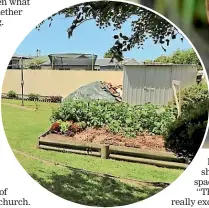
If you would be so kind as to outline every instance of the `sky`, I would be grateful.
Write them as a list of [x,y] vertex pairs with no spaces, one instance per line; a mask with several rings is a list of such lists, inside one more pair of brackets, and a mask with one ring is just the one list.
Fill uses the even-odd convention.
[[[102,58],[107,51],[115,43],[113,36],[121,32],[128,35],[131,31],[130,23],[132,19],[127,20],[120,31],[113,31],[113,28],[99,29],[95,24],[94,20],[88,21],[79,26],[74,32],[72,37],[69,39],[67,35],[67,30],[73,19],[66,19],[62,16],[56,16],[53,21],[50,28],[48,20],[41,28],[39,32],[37,29],[32,30],[26,37],[16,50],[16,54],[28,56],[28,55],[35,56],[37,48],[41,51],[41,55],[48,55],[52,53],[81,53],[94,54],[98,55],[98,58]],[[130,51],[125,53],[124,57],[130,58],[134,58],[139,61],[149,60],[153,60],[158,57],[162,55],[170,55],[178,49],[182,50],[186,49],[191,48],[191,46],[186,39],[182,42],[179,37],[178,39],[172,41],[166,52],[163,51],[160,44],[155,45],[151,39],[147,40],[144,45],[144,49],[139,49],[135,48]]]

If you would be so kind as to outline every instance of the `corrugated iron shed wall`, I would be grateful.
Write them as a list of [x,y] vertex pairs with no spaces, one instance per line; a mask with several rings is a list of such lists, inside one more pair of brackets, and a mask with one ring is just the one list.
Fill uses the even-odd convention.
[[192,65],[127,65],[124,67],[123,90],[123,101],[128,103],[132,105],[140,104],[144,104],[149,102],[160,106],[167,105],[173,98],[172,80],[176,80],[181,81],[181,88],[184,88],[196,83],[196,76],[197,70],[196,66]]

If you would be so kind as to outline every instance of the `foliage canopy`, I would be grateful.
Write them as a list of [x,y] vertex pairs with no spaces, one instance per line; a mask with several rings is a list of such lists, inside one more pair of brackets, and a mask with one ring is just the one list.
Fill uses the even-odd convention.
[[[168,47],[172,39],[176,39],[177,35],[183,42],[183,37],[176,28],[164,19],[152,12],[141,7],[130,4],[118,2],[108,1],[100,1],[96,2],[90,2],[84,3],[68,8],[66,8],[54,14],[47,19],[50,21],[49,26],[51,26],[53,19],[56,15],[63,15],[71,20],[72,20],[71,24],[68,29],[67,33],[69,38],[72,36],[76,28],[77,28],[82,24],[87,21],[93,20],[100,29],[103,29],[107,27],[113,27],[115,31],[121,30],[122,26],[128,20],[126,19],[131,19],[131,34],[127,36],[121,32],[116,33],[113,38],[115,39],[115,43],[110,49],[111,53],[113,54],[112,58],[116,58],[119,62],[123,60],[123,53],[130,50],[135,47],[142,48],[143,50],[144,43],[146,39],[151,38],[155,44],[160,44],[163,50],[166,51],[166,47]],[[37,29],[40,29],[41,25],[47,20],[45,20],[37,26]]]
[[112,58],[113,57],[113,53],[109,50],[104,54],[104,58]]
[[161,56],[155,59],[155,62],[166,63],[183,64],[194,64],[198,66],[198,68],[202,68],[200,61],[198,57],[193,49],[189,49],[185,50],[178,50],[174,52],[171,56]]
[[198,150],[199,149],[204,137],[207,125],[208,119],[209,99],[206,99],[201,101],[194,104],[193,103],[192,109],[190,105],[184,111],[182,115],[176,120],[168,126],[168,131],[164,134],[165,140],[165,146],[173,152],[177,155],[177,156],[185,158],[189,164],[195,156]]

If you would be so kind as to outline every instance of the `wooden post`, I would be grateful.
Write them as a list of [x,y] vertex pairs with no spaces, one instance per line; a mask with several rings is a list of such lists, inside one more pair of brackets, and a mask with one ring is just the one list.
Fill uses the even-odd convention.
[[101,148],[101,158],[104,159],[108,159],[109,157],[109,145],[102,145]]
[[181,88],[179,84],[179,90],[178,88],[179,92],[179,106],[180,116],[181,114]]
[[94,55],[92,53],[92,72],[94,69]]
[[36,144],[36,149],[40,149],[39,142],[40,137],[39,139],[38,137],[38,140]]
[[22,104],[20,105],[24,106],[24,96],[23,98],[24,90],[24,84],[23,71],[23,59],[21,56],[21,96]]
[[54,68],[54,56],[52,54],[52,66],[51,66],[53,70]]
[[[173,80],[172,83],[172,87],[174,92],[174,96],[177,107],[178,113],[178,118],[181,114],[181,103],[180,98],[181,100],[180,93],[180,81],[176,80]],[[178,99],[176,87],[177,85],[179,89],[179,99]]]

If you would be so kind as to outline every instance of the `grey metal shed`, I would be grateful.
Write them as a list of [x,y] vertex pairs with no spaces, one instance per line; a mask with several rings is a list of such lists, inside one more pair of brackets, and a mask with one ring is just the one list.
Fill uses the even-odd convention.
[[173,87],[173,83],[176,81],[180,81],[180,88],[184,88],[196,83],[196,79],[197,69],[196,65],[186,65],[164,64],[141,64],[137,63],[131,64],[127,63],[124,68],[123,87],[123,101],[133,105],[149,103],[155,104],[160,106],[167,105],[169,101],[173,99],[174,94]]

